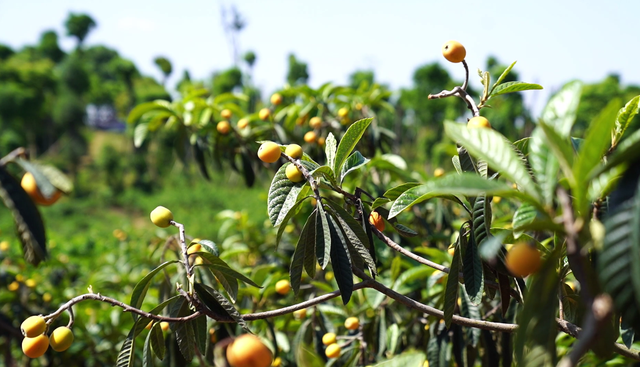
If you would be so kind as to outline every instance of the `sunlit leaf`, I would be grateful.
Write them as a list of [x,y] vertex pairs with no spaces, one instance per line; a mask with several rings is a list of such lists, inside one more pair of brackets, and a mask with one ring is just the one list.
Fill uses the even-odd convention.
[[372,121],[372,118],[365,118],[355,122],[348,128],[338,145],[333,169],[335,173],[342,171],[342,167],[347,158],[351,153]]
[[578,106],[580,99],[583,84],[579,81],[573,81],[564,85],[562,89],[550,98],[543,110],[541,116],[541,120],[556,130],[561,137],[568,137],[576,118]]
[[496,86],[492,91],[491,97],[504,94],[523,91],[528,90],[540,90],[544,88],[537,84],[521,82],[515,81],[510,82],[506,82]]
[[[151,281],[155,275],[167,266],[173,264],[178,263],[178,260],[171,260],[163,263],[150,272],[141,280],[137,283],[132,292],[131,299],[130,303],[132,307],[136,308],[140,308],[143,302],[147,292],[151,284]],[[131,314],[135,322],[139,316],[133,313]]]

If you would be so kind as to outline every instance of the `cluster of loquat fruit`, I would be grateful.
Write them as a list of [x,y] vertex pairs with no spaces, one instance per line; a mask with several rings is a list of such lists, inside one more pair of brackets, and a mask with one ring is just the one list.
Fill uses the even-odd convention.
[[43,316],[29,316],[21,325],[21,331],[24,336],[22,343],[22,349],[25,355],[31,358],[37,358],[43,355],[50,346],[54,351],[61,352],[67,350],[73,342],[74,338],[72,330],[68,327],[57,327],[48,337],[46,334],[47,325]]

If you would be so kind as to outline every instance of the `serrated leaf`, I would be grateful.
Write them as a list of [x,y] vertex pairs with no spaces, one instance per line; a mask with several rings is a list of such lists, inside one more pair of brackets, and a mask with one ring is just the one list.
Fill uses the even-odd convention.
[[452,139],[467,149],[474,157],[486,161],[488,165],[502,176],[516,183],[528,194],[537,201],[540,202],[540,196],[535,183],[523,163],[514,150],[511,143],[502,135],[496,131],[491,129],[482,129],[474,128],[470,129],[465,126],[454,123],[445,123],[445,133]]
[[307,272],[312,279],[315,275],[315,239],[316,219],[317,211],[314,210],[307,220],[303,228],[297,243],[291,262],[289,270],[290,274],[291,286],[295,294],[298,294],[300,287],[303,267],[307,268]]
[[200,353],[200,354],[204,355],[206,350],[207,341],[209,340],[209,335],[207,325],[207,319],[204,315],[193,320],[189,321],[192,325],[192,329],[193,329],[196,341],[196,344]]
[[261,287],[258,285],[249,278],[243,274],[233,269],[225,262],[218,257],[213,254],[206,252],[198,252],[196,253],[209,263],[204,263],[195,266],[201,266],[209,268],[218,271],[222,273],[227,277],[231,277],[258,288]]
[[286,215],[282,220],[279,225],[278,230],[276,237],[276,249],[278,248],[280,241],[288,223],[298,212],[302,203],[306,200],[312,196],[307,196],[307,194],[310,189],[308,186],[304,186],[302,190],[298,193],[297,202],[289,209]]
[[135,328],[135,323],[133,329],[129,333],[122,346],[116,360],[116,367],[129,367],[133,365],[133,361],[134,355],[133,350],[135,342],[134,332]]
[[333,167],[334,173],[341,172],[344,163],[359,141],[367,128],[372,122],[373,118],[365,118],[355,122],[349,127],[340,141],[337,148],[335,160]]
[[481,246],[483,242],[490,236],[491,221],[492,217],[491,204],[491,198],[483,194],[478,196],[477,196],[474,204],[472,216],[472,221],[474,236],[477,246]]
[[306,183],[306,181],[295,183],[288,179],[285,172],[287,168],[285,167],[292,163],[286,163],[285,165],[281,166],[274,176],[269,190],[267,202],[269,218],[273,226],[277,226],[282,222],[291,208],[295,205],[297,197],[302,188]]
[[556,318],[558,303],[557,295],[558,275],[555,268],[562,250],[562,246],[557,246],[553,253],[545,260],[539,272],[534,275],[525,300],[524,306],[517,315],[518,331],[515,337],[514,352],[517,365],[526,365],[534,361],[544,361],[544,365],[555,365],[556,353],[556,347],[555,343],[557,332]]
[[[165,355],[165,349],[164,338],[160,323],[156,323],[152,328],[147,337],[150,341],[151,348],[158,359],[163,360]],[[147,343],[145,341],[145,349]]]
[[46,246],[46,234],[44,225],[38,209],[27,193],[22,188],[20,184],[4,167],[0,165],[0,197],[13,216],[22,246],[25,261],[33,265],[37,265],[48,257]]
[[444,304],[443,308],[445,325],[448,328],[450,328],[458,297],[459,282],[458,275],[460,271],[460,264],[461,258],[460,253],[460,249],[458,245],[458,240],[456,244],[453,257],[451,262],[450,269],[445,287],[444,300]]
[[[481,301],[484,288],[484,271],[481,259],[478,253],[478,248],[472,231],[468,239],[463,235],[461,234],[459,238],[460,244],[463,254],[462,253],[463,273],[465,282],[464,286],[466,291],[469,296],[472,303],[478,305]],[[460,233],[463,233],[462,229]]]
[[315,242],[316,256],[321,267],[324,271],[330,260],[331,248],[332,247],[330,230],[325,211],[322,205],[317,205],[316,225],[315,236]]
[[347,174],[361,167],[369,162],[369,159],[364,157],[360,152],[356,151],[349,156],[345,162],[344,166],[342,168],[340,175],[340,183],[342,183]]
[[[182,296],[176,295],[164,301],[149,312],[151,314],[157,315],[169,304],[173,305],[175,303],[183,300]],[[134,328],[134,332],[135,338],[144,330],[151,320],[151,319],[141,316],[136,323],[136,327]]]
[[531,227],[533,223],[537,221],[541,223],[541,225],[545,225],[548,223],[549,219],[546,213],[541,212],[531,205],[527,203],[524,203],[518,208],[514,214],[512,223],[515,233],[522,232]]
[[552,127],[543,122],[539,122],[539,127],[544,134],[543,144],[545,144],[554,153],[555,157],[567,178],[573,183],[575,179],[573,170],[574,164],[574,150],[572,149],[573,139],[562,136]]
[[331,167],[327,165],[323,165],[325,166],[320,166],[309,173],[313,176],[317,178],[324,178],[329,181],[330,185],[337,187],[339,186],[338,182],[333,172]]
[[640,113],[640,95],[631,99],[624,107],[620,109],[617,115],[614,129],[612,133],[612,146],[615,146],[619,142],[630,123],[637,114]]
[[[448,334],[446,330],[442,330],[442,331],[430,337],[427,347],[427,358],[429,362],[429,366],[438,367],[446,367],[450,366],[450,360],[451,356],[449,339]],[[408,366],[405,364],[398,366],[399,367]]]
[[518,61],[515,61],[505,69],[496,81],[492,87],[489,94],[492,94],[495,88],[506,78],[517,62]]
[[236,302],[239,287],[238,282],[235,278],[231,277],[227,278],[225,274],[217,270],[209,269],[211,273],[215,278],[220,283],[227,293],[232,303]]
[[568,137],[577,115],[577,111],[583,86],[582,82],[578,81],[573,81],[564,85],[562,89],[550,98],[543,110],[541,116],[541,120],[554,129],[561,137]]
[[404,237],[414,237],[418,235],[418,233],[412,229],[406,226],[396,222],[397,223],[393,223],[393,226],[396,231],[398,231],[399,234]]
[[[177,344],[182,355],[187,362],[190,362],[193,358],[195,354],[195,336],[194,331],[190,322],[180,322],[182,323],[177,323],[173,329],[175,333]],[[177,315],[181,317],[189,316],[192,312],[189,307],[189,303],[185,301]]]
[[152,353],[151,342],[151,340],[152,332],[150,331],[145,339],[145,341],[143,351],[143,367],[151,367],[155,365],[154,361],[154,357]]
[[616,150],[609,158],[606,164],[601,166],[597,166],[589,175],[590,179],[598,175],[608,171],[614,168],[634,161],[640,158],[640,130],[638,130],[625,139],[618,145]]
[[511,82],[506,82],[496,86],[492,91],[490,97],[493,97],[499,95],[510,93],[523,91],[528,90],[540,90],[544,88],[538,84],[521,82],[517,81]]
[[459,173],[464,172],[470,172],[475,173],[477,172],[476,165],[473,159],[465,147],[459,146],[457,147],[458,157],[458,162],[460,166],[460,169]]
[[220,314],[220,309],[222,308],[226,314],[232,318],[242,329],[248,332],[251,332],[241,315],[238,311],[224,296],[214,289],[200,283],[195,283],[194,288],[200,298],[209,309],[215,313]]
[[[476,320],[482,320],[481,316],[480,311],[476,304],[474,304],[469,296],[466,291],[467,288],[461,287],[460,294],[461,301],[460,312],[461,316],[464,317]],[[477,347],[481,334],[481,330],[477,328],[469,327],[464,327],[469,344],[473,346],[473,347]]]
[[637,260],[640,255],[640,196],[636,187],[640,186],[636,183],[635,196],[618,207],[615,212],[610,213],[605,222],[605,236],[602,250],[598,253],[597,273],[603,288],[613,299],[616,310],[622,317],[626,324],[637,330],[640,326],[640,313],[638,312],[640,304],[640,279],[635,278],[640,274],[640,265]]
[[349,256],[348,251],[335,222],[331,217],[328,217],[328,223],[330,231],[332,245],[331,246],[331,261],[336,281],[340,290],[342,300],[344,305],[348,303],[351,297],[353,290],[353,274],[351,268],[351,260]]
[[410,183],[405,183],[395,187],[386,191],[383,196],[391,200],[394,200],[398,198],[401,194],[414,187],[421,185],[420,183],[416,182],[408,182]]
[[393,218],[408,208],[423,201],[436,197],[442,197],[449,198],[457,202],[457,199],[451,196],[455,195],[477,196],[482,194],[499,196],[505,198],[512,197],[519,198],[523,200],[532,200],[530,197],[514,189],[505,183],[495,180],[490,180],[483,178],[476,174],[467,173],[459,174],[454,173],[435,179],[428,181],[423,184],[407,190],[396,199],[389,211],[389,219]]
[[207,252],[219,257],[219,250],[217,245],[213,241],[204,239],[200,239],[202,240],[195,242],[192,241],[189,246],[196,243],[200,244],[202,249]]
[[[151,281],[156,274],[167,266],[173,264],[178,263],[178,260],[171,260],[163,263],[150,272],[141,280],[137,283],[132,292],[131,298],[130,305],[135,308],[140,309],[145,297],[148,290],[151,284]],[[132,313],[134,321],[138,319],[139,315]]]
[[611,136],[620,102],[617,98],[609,102],[609,103],[591,123],[585,134],[584,146],[588,147],[588,149],[582,149],[576,160],[573,169],[575,180],[574,186],[572,188],[572,196],[574,196],[574,207],[584,218],[589,214],[588,210],[590,203],[587,199],[588,179],[589,174],[594,168],[600,164],[605,153],[610,148]]
[[334,135],[330,132],[325,140],[325,151],[327,166],[331,167],[333,169],[335,166],[335,162],[337,147],[337,142]]
[[377,274],[375,262],[368,250],[368,246],[369,240],[365,230],[362,227],[348,212],[339,205],[328,199],[327,202],[332,208],[336,218],[349,243],[349,245],[354,247],[355,251],[365,263],[375,278]]
[[556,155],[551,150],[545,138],[544,132],[540,126],[532,132],[529,147],[529,161],[541,191],[544,203],[547,207],[552,204],[556,196],[555,192],[557,184],[557,179],[559,168],[559,163]]

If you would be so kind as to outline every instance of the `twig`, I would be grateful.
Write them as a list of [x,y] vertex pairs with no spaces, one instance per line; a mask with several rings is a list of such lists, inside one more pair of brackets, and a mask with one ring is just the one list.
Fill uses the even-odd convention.
[[199,317],[203,315],[199,310],[189,316],[181,317],[168,317],[156,315],[136,308],[112,298],[93,293],[88,293],[73,298],[58,308],[58,310],[48,315],[44,316],[45,321],[59,317],[64,311],[70,308],[77,303],[88,300],[94,300],[111,304],[113,306],[117,306],[122,308],[124,312],[130,312],[156,321],[179,322],[185,322]]
[[454,96],[458,97],[464,100],[467,105],[467,108],[471,110],[474,117],[475,117],[480,115],[479,110],[472,97],[460,86],[455,86],[451,91],[445,90],[439,93],[435,94],[430,94],[427,99],[439,99]]
[[[420,263],[449,274],[451,270],[447,267],[424,258],[402,247],[372,225],[371,228],[372,232],[389,247],[394,250]],[[499,285],[491,280],[485,279],[485,284],[490,287],[495,289],[499,289]],[[517,291],[510,289],[510,294],[517,300],[521,300],[521,298]],[[462,272],[457,275],[460,280],[464,280],[464,276]]]
[[12,161],[16,158],[20,156],[24,156],[26,155],[26,151],[24,148],[20,147],[15,149],[8,154],[2,158],[0,160],[0,166],[4,166],[8,163]]

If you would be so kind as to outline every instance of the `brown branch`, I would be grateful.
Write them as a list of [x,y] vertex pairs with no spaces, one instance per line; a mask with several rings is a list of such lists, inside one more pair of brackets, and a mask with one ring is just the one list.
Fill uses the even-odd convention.
[[8,163],[14,160],[18,157],[27,155],[26,154],[26,150],[24,148],[20,147],[15,149],[2,158],[0,160],[0,166],[4,166]]
[[[420,263],[441,271],[448,274],[450,273],[450,269],[447,267],[424,258],[404,248],[381,232],[374,227],[376,226],[371,225],[372,232],[390,248]],[[499,285],[491,280],[485,279],[485,284],[489,287],[496,289],[500,289]],[[510,294],[517,300],[521,300],[521,298],[517,291],[510,289]],[[458,275],[459,280],[464,281],[464,275],[460,271]]]
[[59,307],[57,311],[45,316],[43,316],[46,321],[55,319],[61,315],[66,310],[80,302],[88,300],[94,300],[111,304],[113,306],[117,306],[122,308],[124,312],[130,312],[156,321],[177,322],[185,322],[200,317],[203,313],[197,311],[189,316],[181,317],[168,317],[156,315],[136,308],[112,298],[93,293],[88,293],[73,298]]

